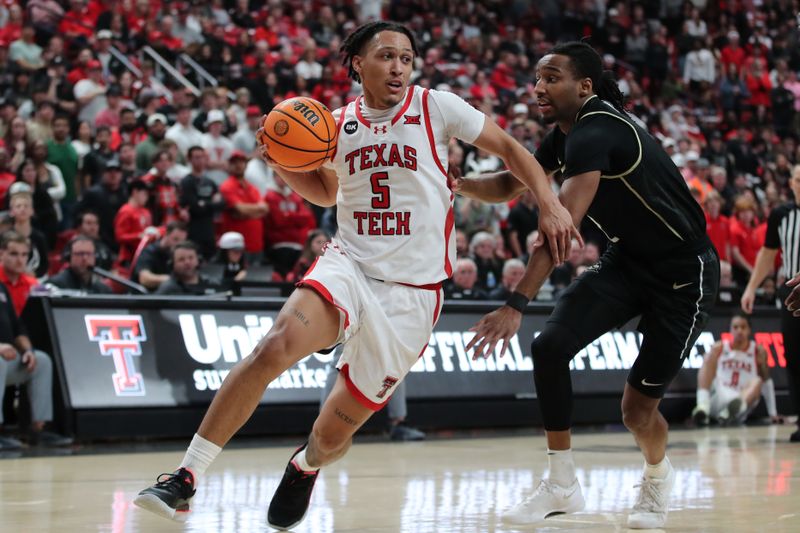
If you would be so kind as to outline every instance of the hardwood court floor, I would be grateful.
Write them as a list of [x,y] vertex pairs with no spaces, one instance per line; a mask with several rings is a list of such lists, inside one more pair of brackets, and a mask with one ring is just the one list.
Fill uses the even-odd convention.
[[[357,443],[343,460],[323,470],[312,499],[312,507],[297,532],[383,532],[618,531],[625,530],[626,513],[634,501],[643,461],[627,433],[576,434],[573,444],[587,506],[583,513],[549,519],[538,527],[516,528],[504,526],[498,513],[531,492],[546,466],[544,438],[534,435],[497,438],[438,439],[420,443]],[[137,491],[152,483],[158,473],[173,469],[183,454],[176,452],[91,455],[0,460],[0,532],[248,532],[266,531],[266,508],[293,447],[273,447],[225,450],[202,481],[186,524],[172,523],[136,508],[131,502]],[[800,531],[800,445],[787,443],[792,427],[753,426],[736,428],[672,431],[669,455],[678,473],[667,530],[685,532]]]

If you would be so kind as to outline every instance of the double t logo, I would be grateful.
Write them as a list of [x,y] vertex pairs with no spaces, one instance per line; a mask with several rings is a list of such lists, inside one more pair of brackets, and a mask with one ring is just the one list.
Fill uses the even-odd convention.
[[85,315],[85,321],[88,335],[90,340],[99,343],[100,353],[104,356],[112,356],[116,372],[111,376],[117,396],[145,396],[145,386],[142,374],[136,371],[132,356],[141,356],[141,343],[147,339],[141,315]]

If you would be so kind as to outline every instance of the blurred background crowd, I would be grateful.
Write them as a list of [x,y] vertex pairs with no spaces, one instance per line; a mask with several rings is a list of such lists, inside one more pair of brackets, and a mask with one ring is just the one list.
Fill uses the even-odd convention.
[[[723,260],[723,287],[743,288],[765,237],[765,222],[772,208],[792,198],[786,183],[800,159],[800,51],[797,0],[640,0],[503,0],[491,1],[347,0],[319,1],[0,0],[0,210],[0,229],[14,232],[0,244],[17,248],[14,234],[29,238],[28,256],[3,253],[1,277],[6,283],[34,286],[46,279],[59,287],[101,293],[109,288],[93,279],[89,267],[99,266],[161,293],[204,293],[228,288],[235,279],[290,282],[300,277],[336,230],[335,211],[308,205],[258,158],[254,136],[262,115],[283,99],[306,94],[335,109],[359,95],[360,87],[349,79],[337,53],[343,38],[360,23],[381,17],[409,24],[420,44],[413,83],[455,93],[497,120],[517,140],[533,152],[547,130],[540,118],[533,89],[535,62],[557,41],[589,38],[618,79],[632,115],[662,142],[708,217],[708,231]],[[518,282],[536,235],[537,206],[529,193],[507,204],[490,205],[459,198],[456,205],[458,263],[446,294],[451,299],[504,299]],[[588,225],[582,228],[587,245],[556,270],[537,298],[550,300],[579,273],[596,262],[607,246],[602,233]],[[449,161],[468,176],[502,169],[501,160],[453,141]],[[760,302],[774,306],[776,277],[770,276],[759,291]]]

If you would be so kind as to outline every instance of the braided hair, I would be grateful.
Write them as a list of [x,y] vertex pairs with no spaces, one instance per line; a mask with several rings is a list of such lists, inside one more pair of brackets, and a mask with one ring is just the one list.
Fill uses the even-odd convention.
[[618,86],[613,71],[602,69],[602,60],[596,50],[587,43],[582,41],[571,41],[554,46],[548,53],[562,55],[569,57],[573,73],[579,78],[590,78],[593,84],[593,90],[598,97],[608,102],[619,111],[625,113],[624,102],[624,97]]
[[359,83],[361,82],[360,76],[354,69],[352,63],[353,57],[360,54],[364,46],[377,34],[383,31],[390,31],[405,34],[409,39],[415,56],[419,55],[418,49],[413,33],[405,26],[396,22],[386,21],[372,21],[364,24],[360,26],[347,36],[340,48],[340,52],[345,55],[341,63],[349,68],[348,74],[350,78]]

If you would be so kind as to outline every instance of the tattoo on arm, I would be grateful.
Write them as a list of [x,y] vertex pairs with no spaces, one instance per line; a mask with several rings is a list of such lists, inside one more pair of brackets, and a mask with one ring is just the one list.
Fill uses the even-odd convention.
[[291,308],[290,311],[294,317],[298,319],[304,326],[308,327],[310,324],[310,322],[304,314],[300,311],[295,308]]
[[346,423],[350,425],[354,425],[354,426],[358,424],[358,422],[346,414],[338,408],[335,408],[335,414]]

